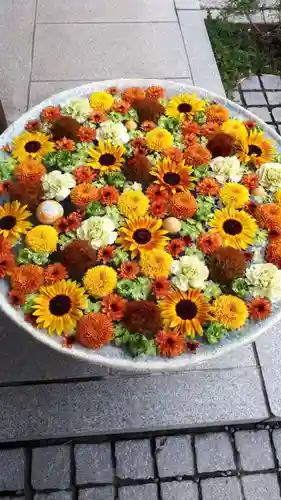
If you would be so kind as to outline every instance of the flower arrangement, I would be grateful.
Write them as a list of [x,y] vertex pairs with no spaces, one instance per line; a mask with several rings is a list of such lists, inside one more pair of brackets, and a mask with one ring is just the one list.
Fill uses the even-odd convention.
[[281,160],[272,141],[266,138],[260,126],[255,121],[243,121],[230,116],[228,109],[218,103],[187,93],[167,99],[164,88],[152,86],[148,88],[109,89],[56,106],[45,107],[37,119],[26,123],[24,131],[3,147],[5,157],[0,166],[0,278],[8,281],[10,288],[8,300],[33,326],[62,337],[62,345],[69,346],[76,342],[90,349],[97,349],[108,343],[121,346],[133,356],[142,355],[178,356],[186,352],[195,353],[202,343],[215,343],[248,323],[265,320],[272,313],[272,304],[281,298]]

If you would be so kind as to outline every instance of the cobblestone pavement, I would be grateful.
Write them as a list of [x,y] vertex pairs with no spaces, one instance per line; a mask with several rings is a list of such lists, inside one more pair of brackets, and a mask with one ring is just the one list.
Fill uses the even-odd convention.
[[66,442],[62,440],[48,440],[8,444],[2,444],[0,451],[0,497],[33,500],[244,500],[280,500],[281,482],[281,432],[280,423],[260,424],[255,426],[206,428],[196,429],[186,432],[177,430],[173,432],[152,434],[108,436],[106,440],[88,437],[70,439]]

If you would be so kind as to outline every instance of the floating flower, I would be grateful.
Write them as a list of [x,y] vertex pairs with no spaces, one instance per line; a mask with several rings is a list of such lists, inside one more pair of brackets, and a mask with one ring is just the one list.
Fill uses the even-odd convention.
[[279,205],[280,207],[281,205],[281,189],[279,189],[275,192],[274,197],[274,199],[275,203]]
[[159,302],[159,306],[163,323],[165,329],[170,329],[180,334],[193,338],[197,335],[203,335],[203,330],[202,325],[210,319],[209,312],[210,307],[202,293],[198,290],[189,289],[186,293],[179,291],[170,292],[167,297]]
[[18,201],[14,201],[11,203],[8,202],[1,206],[0,207],[0,235],[3,235],[3,237],[8,239],[13,246],[21,236],[25,234],[32,226],[31,222],[25,220],[32,215],[27,209],[26,205],[22,206]]
[[14,256],[11,253],[0,251],[0,279],[3,279],[4,277],[12,272],[16,265]]
[[91,244],[93,248],[97,249],[103,246],[114,243],[117,237],[117,233],[115,231],[115,225],[109,217],[105,216],[92,216],[82,222],[81,226],[78,228],[77,233],[78,238],[84,240],[88,240]]
[[206,177],[196,185],[196,191],[200,194],[206,196],[216,196],[218,195],[220,190],[220,186],[216,181],[216,180],[210,177]]
[[143,217],[138,217],[127,219],[119,231],[119,236],[117,242],[126,250],[130,250],[131,252],[132,258],[136,257],[138,253],[149,252],[154,249],[162,249],[166,246],[167,238],[166,236],[167,232],[161,228],[162,224],[162,220],[158,220],[148,216]]
[[117,112],[123,114],[127,114],[131,107],[131,105],[130,103],[120,99],[115,101],[112,107],[112,111]]
[[58,170],[53,170],[52,172],[48,173],[43,177],[42,184],[44,192],[44,199],[56,199],[56,201],[61,201],[68,197],[70,193],[71,188],[72,188],[76,185],[74,177],[69,173],[63,173]]
[[56,148],[57,150],[61,150],[74,151],[75,149],[75,143],[72,139],[62,138],[64,139],[58,140],[56,142]]
[[129,331],[139,333],[149,337],[156,333],[160,329],[162,325],[159,308],[156,303],[151,301],[140,300],[138,301],[134,301],[128,302],[125,314],[123,320]]
[[10,277],[13,290],[17,291],[24,295],[38,291],[44,282],[44,269],[39,266],[31,264],[25,264],[15,268],[12,272]]
[[147,183],[151,181],[152,177],[150,172],[152,165],[145,155],[141,154],[136,154],[126,162],[122,169],[128,180],[134,182]]
[[55,251],[57,247],[58,240],[58,236],[57,232],[54,227],[49,226],[45,225],[38,225],[33,228],[26,234],[26,238],[25,240],[28,247],[35,252],[44,252],[51,253]]
[[53,285],[41,287],[39,296],[35,298],[35,301],[33,315],[37,317],[37,325],[42,328],[47,328],[50,333],[54,333],[57,335],[62,335],[62,333],[68,333],[72,331],[83,314],[82,310],[87,307],[87,302],[84,289],[75,283],[69,280],[61,280]]
[[77,133],[80,127],[80,123],[76,120],[70,116],[61,116],[53,122],[51,127],[51,131],[53,140],[60,140],[64,138],[72,139],[73,140],[77,140]]
[[166,215],[167,209],[167,204],[165,200],[159,200],[153,202],[150,207],[150,213],[153,217],[160,218],[164,217]]
[[241,140],[241,146],[237,152],[237,156],[243,165],[252,164],[258,168],[263,164],[270,161],[276,153],[276,151],[273,145],[275,141],[268,139],[266,139],[262,132],[253,131]]
[[171,269],[171,273],[175,275],[172,280],[173,284],[182,291],[186,291],[190,288],[196,288],[200,289],[204,288],[205,284],[209,274],[209,271],[203,260],[202,262],[196,255],[186,255],[177,260],[172,263]]
[[256,233],[258,229],[258,227],[254,219],[244,211],[240,211],[230,208],[224,208],[224,209],[215,211],[214,217],[208,222],[211,228],[211,232],[220,234],[222,245],[240,249],[245,249],[252,244]]
[[44,122],[44,120],[48,121],[52,121],[57,119],[61,114],[60,108],[55,106],[48,106],[41,111],[40,117]]
[[265,228],[271,230],[277,229],[281,227],[281,207],[274,203],[265,203],[267,204],[258,205],[255,210],[254,215],[260,227]]
[[234,153],[235,147],[235,139],[230,135],[220,131],[211,137],[210,137],[207,145],[207,149],[211,152],[213,159],[219,157],[230,157]]
[[91,142],[95,140],[96,136],[96,129],[92,127],[88,126],[82,126],[78,129],[77,134],[77,136],[80,141],[83,142]]
[[253,173],[252,174],[248,174],[242,177],[241,181],[246,188],[250,191],[251,191],[257,187],[259,182],[259,179],[257,175]]
[[104,92],[100,91],[102,92],[95,92],[91,94],[89,99],[91,107],[94,109],[105,111],[109,111],[112,106],[113,106],[114,100],[114,99],[110,93]]
[[254,120],[247,120],[243,122],[244,126],[246,127],[247,131],[250,131],[257,127],[257,122]]
[[161,356],[172,357],[178,356],[185,351],[185,339],[183,335],[176,333],[172,331],[159,331],[155,337],[155,341],[158,348],[159,353]]
[[30,210],[35,210],[41,201],[43,196],[43,190],[40,181],[20,181],[16,182],[10,181],[7,188],[8,193],[11,200],[19,202],[23,205],[26,205]]
[[258,179],[260,184],[266,189],[273,192],[281,188],[281,163],[265,163],[260,166],[257,172]]
[[132,191],[128,190],[124,192],[119,198],[118,203],[118,208],[121,213],[126,217],[130,218],[135,216],[137,217],[141,217],[145,215],[148,209],[149,205],[149,199],[140,191]]
[[155,127],[156,129],[156,124],[152,121],[147,120],[142,122],[141,127],[144,132],[148,132],[154,129]]
[[219,124],[215,122],[207,122],[207,123],[202,125],[200,130],[200,134],[203,136],[209,138],[207,139],[211,139],[219,132],[220,128]]
[[179,192],[173,195],[170,201],[169,205],[170,211],[172,215],[180,219],[186,220],[184,219],[192,218],[195,214],[197,210],[197,204],[196,200],[192,194],[189,191]]
[[158,100],[152,99],[146,97],[146,98],[135,101],[134,106],[137,111],[140,123],[142,124],[147,121],[154,123],[158,122],[159,117],[165,113],[165,109],[162,105]]
[[96,109],[92,111],[88,119],[91,123],[94,123],[99,124],[103,122],[106,118],[106,115],[104,111]]
[[177,147],[173,147],[168,149],[163,152],[164,156],[169,157],[172,162],[179,163],[183,161],[184,160],[184,156],[182,151],[178,148]]
[[211,153],[210,152],[207,148],[203,146],[198,143],[199,144],[194,144],[188,147],[185,151],[184,155],[186,163],[193,166],[198,166],[209,163],[212,157]]
[[107,263],[112,259],[114,250],[114,247],[110,245],[106,245],[108,246],[101,247],[98,251],[98,260],[102,261],[103,263]]
[[24,162],[20,163],[15,169],[14,171],[14,175],[21,181],[40,181],[42,177],[46,174],[46,170],[44,166],[40,161],[32,159],[33,158],[27,158]]
[[146,137],[146,141],[147,147],[151,150],[156,151],[160,151],[160,152],[170,148],[173,146],[173,138],[172,134],[165,129],[163,128],[156,128],[147,133]]
[[90,167],[86,166],[80,166],[82,167],[75,168],[72,173],[73,176],[75,180],[78,184],[86,182],[89,183],[93,182],[96,176],[96,174]]
[[229,119],[229,111],[223,106],[219,104],[212,104],[206,108],[206,118],[208,122],[212,122],[221,125]]
[[221,126],[221,130],[222,132],[231,136],[237,141],[241,143],[247,139],[248,135],[247,129],[241,121],[233,119],[232,119],[225,121]]
[[199,234],[199,236],[197,242],[197,246],[203,253],[208,255],[213,253],[221,247],[222,241],[220,235],[216,233],[206,232]]
[[19,292],[15,290],[13,290],[9,292],[8,297],[8,301],[13,307],[17,309],[24,304],[25,304],[26,300],[26,299],[25,295],[24,295]]
[[134,261],[125,261],[121,263],[119,275],[120,278],[134,280],[140,272],[140,268],[138,264]]
[[158,201],[168,201],[169,197],[169,192],[165,190],[162,190],[160,185],[156,184],[152,184],[146,189],[145,193],[146,195],[149,199],[151,203]]
[[24,162],[29,156],[35,159],[40,159],[48,153],[54,151],[54,143],[49,140],[48,136],[41,132],[32,132],[25,131],[21,135],[17,136],[13,139],[13,149],[12,156],[20,162]]
[[81,278],[85,272],[96,264],[96,251],[92,247],[88,241],[82,240],[74,240],[62,250],[60,257],[62,264],[67,268],[69,275],[74,278]]
[[[184,136],[183,140],[185,148],[187,149],[194,145],[199,144],[198,141],[198,137],[194,134],[190,134]],[[194,159],[194,154],[193,154],[192,158],[192,162],[190,156],[187,162],[187,163],[191,164]],[[208,153],[208,157],[211,158],[210,152],[207,149]],[[197,148],[196,154],[198,160],[198,150]],[[199,163],[200,161],[200,165],[202,160],[200,156]],[[201,148],[198,149],[201,150]],[[197,161],[196,158],[195,161]]]
[[84,276],[83,281],[85,287],[89,294],[95,297],[104,297],[110,294],[116,286],[117,282],[117,275],[116,271],[112,268],[104,265],[100,265],[93,268],[88,269]]
[[177,257],[184,252],[185,248],[185,243],[183,239],[171,239],[169,243],[167,249],[168,253],[172,255],[173,257]]
[[265,320],[271,313],[272,310],[271,303],[268,299],[259,297],[257,297],[253,299],[248,303],[248,310],[249,314],[253,319],[257,321],[261,320]]
[[99,141],[97,148],[93,149],[93,148],[88,151],[89,158],[87,162],[91,167],[95,169],[99,169],[101,174],[104,174],[116,171],[119,171],[124,161],[123,157],[125,150],[123,146],[119,146],[111,144],[110,141],[104,141],[106,142]]
[[156,278],[152,283],[152,288],[153,292],[155,295],[156,299],[162,299],[166,297],[170,290],[170,281],[166,278]]
[[130,139],[130,137],[125,126],[120,122],[114,122],[110,120],[105,120],[100,126],[97,130],[96,136],[98,141],[104,141],[102,142],[108,141],[114,145],[122,145],[127,143]]
[[232,157],[218,157],[214,159],[210,162],[210,166],[213,172],[213,175],[220,184],[224,184],[225,182],[229,180],[233,182],[239,182],[243,175],[244,171],[244,167],[241,165],[239,160],[234,156]]
[[120,92],[120,91],[119,87],[115,86],[111,87],[110,86],[107,90],[106,88],[106,92],[107,92],[112,95],[117,94],[121,93]]
[[109,319],[117,321],[121,320],[124,316],[127,303],[127,301],[123,298],[116,294],[113,293],[103,298],[102,303],[102,311]]
[[153,99],[163,99],[165,95],[165,91],[163,87],[155,85],[151,86],[146,89],[146,96]]
[[150,252],[146,252],[141,255],[140,262],[140,266],[141,272],[145,275],[154,279],[163,277],[166,278],[169,276],[173,260],[171,255],[163,250],[155,249]]
[[145,91],[143,88],[137,87],[129,87],[123,91],[122,94],[122,99],[131,103],[132,104],[133,104],[138,100],[145,98]]
[[195,135],[199,135],[200,131],[200,127],[196,122],[189,120],[187,120],[182,123],[181,130],[183,136]]
[[246,271],[246,280],[248,284],[251,288],[251,292],[254,297],[265,297],[272,301],[276,301],[281,299],[281,271],[274,264],[268,263],[263,263],[259,264],[254,264],[249,267]]
[[[34,132],[39,131],[40,127],[40,124],[39,120],[29,120],[25,126],[24,129],[30,132]],[[10,150],[6,152],[11,152]]]
[[86,182],[79,184],[73,188],[70,194],[70,198],[73,204],[78,207],[82,208],[86,207],[88,203],[95,201],[99,199],[99,189],[95,187],[91,184]]
[[65,279],[69,278],[68,277],[67,269],[63,265],[59,263],[54,263],[56,264],[51,264],[46,267],[44,271],[44,281],[45,285],[51,285],[58,281]]
[[164,158],[162,161],[157,163],[155,167],[151,170],[151,174],[156,177],[155,183],[160,185],[160,190],[166,190],[170,194],[174,194],[178,191],[189,191],[193,186],[193,182],[194,178],[192,175],[192,167],[186,165],[183,161],[177,164],[173,162],[168,158]]
[[176,118],[182,121],[189,119],[189,120],[193,119],[195,115],[204,110],[205,106],[205,102],[199,98],[194,94],[185,93],[185,94],[175,96],[171,98],[168,102],[166,106],[166,115],[173,118]]
[[78,337],[78,341],[84,346],[88,348],[97,349],[101,348],[104,344],[109,343],[113,336],[113,328],[112,323],[109,318],[105,315],[100,313],[95,313],[93,312],[83,316],[79,322],[77,332]]
[[82,216],[80,213],[76,212],[72,212],[66,219],[69,231],[75,231],[81,224],[82,220]]
[[247,263],[247,260],[245,255],[242,251],[235,248],[229,247],[223,247],[216,250],[211,256],[209,263],[210,274],[213,281],[225,285],[230,285],[233,281],[235,279],[244,275]]
[[62,106],[62,110],[63,114],[65,114],[69,115],[79,123],[83,122],[90,116],[92,109],[89,102],[90,101],[86,98],[80,98],[72,99],[71,101],[67,103]]
[[105,186],[100,189],[99,194],[99,201],[104,205],[108,206],[117,204],[119,197],[119,192],[115,187],[111,186]]
[[266,247],[265,255],[266,261],[271,263],[278,267],[280,270],[281,268],[281,245],[280,228],[277,233],[272,239],[272,235],[269,242]]
[[227,207],[231,207],[237,209],[242,208],[246,205],[249,200],[249,193],[248,189],[244,186],[240,184],[232,182],[227,182],[221,189],[219,195],[220,201]]
[[247,307],[244,301],[237,297],[232,295],[221,295],[213,302],[211,312],[215,322],[216,321],[226,328],[230,330],[235,330],[241,328],[244,324],[248,316],[248,312]]

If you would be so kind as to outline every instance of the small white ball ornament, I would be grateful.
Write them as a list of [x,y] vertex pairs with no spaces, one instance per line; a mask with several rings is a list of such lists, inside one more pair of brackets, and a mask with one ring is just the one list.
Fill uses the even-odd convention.
[[179,232],[181,229],[181,223],[177,218],[173,217],[169,217],[165,219],[163,223],[163,228],[171,234],[175,234]]
[[53,200],[47,200],[40,203],[41,204],[37,207],[36,214],[36,215],[39,221],[43,224],[52,224],[58,219],[63,216],[64,212],[63,207],[57,201]]
[[252,190],[251,193],[253,196],[257,196],[262,197],[266,195],[266,193],[265,189],[261,186],[258,186]]

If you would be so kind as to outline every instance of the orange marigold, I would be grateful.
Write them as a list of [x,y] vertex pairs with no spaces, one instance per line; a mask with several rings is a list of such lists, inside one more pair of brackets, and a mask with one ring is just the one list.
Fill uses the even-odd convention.
[[100,110],[93,110],[88,118],[88,120],[92,123],[102,123],[106,118],[106,113]]
[[46,173],[46,169],[42,163],[41,162],[30,157],[26,159],[23,163],[19,164],[14,171],[14,175],[21,181],[40,181],[45,174]]
[[184,253],[185,245],[185,244],[183,240],[181,239],[171,239],[167,247],[167,251],[174,257],[175,257],[179,256],[183,251]]
[[94,187],[90,184],[85,182],[85,183],[78,184],[77,186],[72,189],[70,196],[72,203],[78,207],[84,207],[90,202],[91,202],[95,201],[99,199],[99,189],[95,187]]
[[220,235],[216,233],[205,232],[200,234],[198,239],[197,242],[197,246],[202,252],[206,254],[210,254],[214,252],[220,248],[222,241]]
[[206,178],[199,182],[196,187],[196,190],[199,194],[209,196],[216,196],[218,195],[220,190],[220,186],[215,179],[208,177],[206,177]]
[[143,88],[137,87],[129,87],[122,92],[122,99],[131,103],[132,104],[134,104],[134,102],[140,99],[144,99],[145,97],[145,91]]
[[281,227],[281,207],[274,203],[268,203],[266,204],[258,205],[255,210],[254,215],[260,227],[270,230],[277,229]]
[[220,128],[219,124],[215,122],[207,122],[207,123],[202,125],[200,130],[200,134],[203,136],[207,137],[208,139],[212,138],[215,134],[217,134]]
[[197,210],[197,205],[196,200],[190,192],[186,191],[187,192],[180,192],[173,195],[170,201],[170,212],[176,217],[180,219],[185,219],[193,217]]
[[114,247],[110,245],[106,245],[108,246],[101,247],[98,251],[98,260],[102,261],[104,263],[108,263],[112,258],[114,250]]
[[78,324],[77,332],[78,336],[78,341],[86,347],[96,349],[100,348],[111,340],[113,336],[113,328],[112,323],[108,317],[101,313],[97,313],[91,312],[81,318]]
[[134,280],[139,272],[140,272],[140,268],[136,262],[134,261],[124,261],[123,263],[122,261],[120,268],[119,277],[125,279],[129,279]]
[[117,112],[123,114],[127,114],[131,107],[131,106],[130,102],[122,100],[118,100],[117,102],[116,100],[112,107],[112,111]]
[[56,141],[56,148],[57,150],[61,150],[74,151],[75,149],[75,143],[72,139],[68,139],[65,137],[61,139]]
[[15,308],[17,309],[22,305],[24,304],[26,300],[25,295],[15,290],[13,290],[9,292],[8,296],[8,300],[11,305]]
[[34,292],[38,291],[44,282],[44,269],[38,265],[30,264],[24,264],[17,267],[12,271],[11,276],[11,280],[12,288],[17,291],[25,295]]
[[88,126],[82,126],[78,129],[77,134],[77,138],[82,142],[92,142],[96,137],[96,129],[92,127]]
[[146,97],[156,99],[163,99],[165,95],[165,90],[161,86],[153,85],[155,86],[148,87],[146,90]]
[[3,235],[1,235],[0,238],[0,253],[7,253],[11,252],[12,248],[12,247],[10,243],[6,237],[5,239]]
[[175,147],[173,147],[168,149],[163,152],[164,156],[169,157],[173,162],[178,163],[184,160],[184,156],[180,149]]
[[281,237],[280,235],[271,239],[269,243],[267,244],[265,254],[266,261],[275,265],[280,269],[281,269]]
[[54,263],[56,264],[51,264],[46,267],[44,271],[44,283],[47,285],[51,285],[54,283],[63,279],[67,279],[68,277],[67,269],[63,265],[59,263]]
[[15,267],[16,266],[15,261],[14,255],[10,253],[0,252],[0,279],[2,279],[8,274],[10,274]]
[[198,139],[196,135],[196,134],[191,133],[193,134],[189,134],[185,135],[183,139],[185,147],[188,148],[193,145],[198,143]]
[[170,290],[170,281],[166,278],[157,278],[159,279],[155,279],[152,283],[152,289],[156,299],[161,299],[166,297]]
[[181,132],[183,136],[191,134],[199,134],[200,132],[200,127],[196,122],[187,120],[182,123]]
[[211,104],[206,110],[206,117],[208,122],[213,122],[217,123],[221,125],[221,124],[229,119],[229,111],[223,106],[219,104]]
[[125,311],[127,302],[125,299],[118,295],[114,293],[111,294],[103,298],[102,303],[102,311],[109,319],[114,320],[120,320],[123,318]]
[[173,357],[178,356],[185,351],[185,346],[186,342],[184,336],[179,334],[172,331],[159,331],[155,337],[155,341],[158,348],[159,354],[166,357]]
[[256,297],[248,303],[248,308],[249,314],[253,319],[257,321],[260,320],[265,320],[271,313],[272,308],[271,303],[267,298],[257,297]]
[[254,189],[258,186],[259,180],[257,175],[253,173],[252,174],[248,174],[242,177],[241,181],[248,190],[250,191]]
[[44,120],[52,121],[60,117],[61,113],[59,108],[54,106],[49,106],[42,110],[40,117],[43,121]]
[[202,147],[199,143],[191,146],[185,150],[185,155],[184,153],[186,163],[189,165],[194,166],[199,166],[203,164],[207,164],[211,161],[212,156],[209,150],[203,146]]
[[119,196],[119,192],[115,187],[111,186],[105,186],[101,188],[100,187],[99,197],[99,201],[104,205],[112,205],[117,204]]
[[97,174],[94,170],[87,166],[81,166],[79,167],[74,169],[72,173],[77,183],[85,183],[83,182],[91,183],[95,178]]

